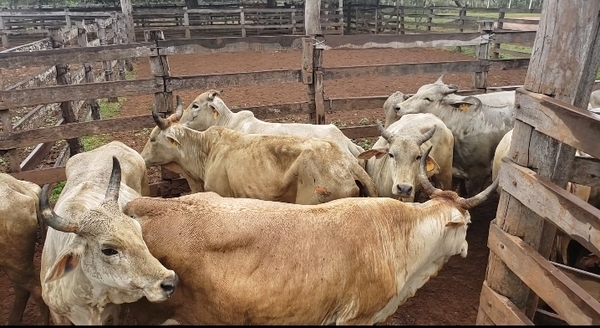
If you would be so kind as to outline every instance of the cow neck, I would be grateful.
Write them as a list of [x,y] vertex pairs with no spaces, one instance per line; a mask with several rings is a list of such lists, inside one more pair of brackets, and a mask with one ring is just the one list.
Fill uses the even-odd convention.
[[202,132],[196,131],[188,128],[180,130],[181,139],[186,141],[179,146],[183,149],[180,152],[189,156],[182,157],[182,163],[179,163],[188,173],[198,179],[204,180],[205,172],[205,164],[214,144],[218,139],[223,128],[224,127],[212,127]]

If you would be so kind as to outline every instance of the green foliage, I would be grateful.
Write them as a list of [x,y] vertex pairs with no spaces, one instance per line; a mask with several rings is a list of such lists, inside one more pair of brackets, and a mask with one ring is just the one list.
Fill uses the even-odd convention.
[[62,181],[57,183],[56,184],[52,191],[49,199],[50,203],[55,203],[60,195],[64,187],[65,183],[66,182]]

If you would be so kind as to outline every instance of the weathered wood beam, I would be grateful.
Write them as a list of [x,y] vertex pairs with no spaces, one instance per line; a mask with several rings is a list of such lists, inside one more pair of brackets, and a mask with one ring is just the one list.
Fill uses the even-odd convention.
[[391,64],[365,65],[341,67],[323,67],[324,76],[325,80],[334,79],[344,79],[371,76],[396,76],[416,74],[436,74],[450,72],[474,72],[481,69],[481,63],[478,61],[465,61],[441,62],[417,63]]
[[237,73],[212,74],[177,76],[173,76],[165,78],[166,82],[166,92],[182,89],[203,89],[218,88],[224,86],[260,85],[279,83],[288,83],[301,82],[300,77],[300,70],[291,70],[283,69],[281,70],[260,71]]
[[490,318],[496,325],[534,325],[528,317],[507,298],[494,292],[484,280],[482,288],[480,302],[482,308]]

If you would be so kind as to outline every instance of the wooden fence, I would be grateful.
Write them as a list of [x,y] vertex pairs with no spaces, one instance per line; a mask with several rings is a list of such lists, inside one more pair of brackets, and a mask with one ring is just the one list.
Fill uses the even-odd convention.
[[[290,35],[283,36],[218,38],[219,42],[211,38],[184,39],[163,41],[156,37],[153,41],[82,48],[69,48],[23,52],[0,53],[0,68],[8,69],[25,65],[63,65],[74,61],[79,62],[107,61],[128,58],[149,58],[151,62],[160,58],[167,63],[169,55],[203,52],[231,52],[255,50],[303,49],[303,63],[300,69],[289,69],[221,74],[170,76],[167,69],[153,72],[153,78],[30,88],[0,92],[0,111],[25,106],[145,94],[155,94],[157,101],[164,101],[167,111],[172,105],[172,93],[177,90],[219,88],[230,86],[301,82],[307,86],[309,99],[305,102],[247,108],[255,113],[258,118],[273,117],[277,111],[280,115],[293,114],[308,114],[315,123],[324,123],[326,111],[334,111],[381,107],[388,95],[350,98],[327,98],[323,91],[324,80],[376,75],[391,76],[428,73],[473,72],[475,89],[468,93],[481,93],[486,91],[485,81],[489,67],[495,65],[507,68],[526,67],[529,59],[491,60],[485,56],[478,59],[453,62],[419,63],[340,67],[321,67],[323,51],[329,49],[383,47],[396,48],[475,45],[483,49],[489,49],[490,44],[486,34],[474,33],[444,34],[431,33],[426,35],[385,35],[369,36],[327,35],[321,40]],[[0,150],[13,151],[17,148],[91,135],[148,128],[155,126],[152,117],[149,113],[145,115],[66,124],[20,131],[10,131],[0,136]],[[65,177],[63,167],[18,172],[18,166],[14,167],[13,176],[40,184],[62,181]],[[379,135],[376,127],[371,125],[342,128],[343,132],[352,139]],[[181,181],[165,181],[153,187],[153,194],[166,196],[182,192]],[[507,42],[533,39],[536,32],[501,32],[495,36]],[[149,40],[163,33],[147,33]],[[178,182],[180,187],[171,187]],[[161,65],[150,65],[156,68]]]
[[[597,276],[548,261],[555,244],[556,231],[560,231],[583,246],[596,256],[600,256],[600,209],[596,208],[565,189],[568,182],[590,187],[600,187],[600,119],[586,110],[593,80],[600,65],[600,37],[597,32],[600,25],[600,2],[567,2],[556,0],[546,0],[534,46],[536,50],[532,57],[523,88],[517,89],[515,102],[516,118],[510,149],[501,166],[499,177],[501,192],[496,217],[490,225],[488,244],[490,252],[486,276],[481,291],[477,324],[514,325],[548,324],[593,325],[600,323],[600,280]],[[589,154],[591,158],[575,157],[576,149]],[[563,28],[571,22],[586,22],[586,24]],[[543,302],[550,308],[539,308],[539,301]]]
[[[51,124],[55,126],[90,118],[99,119],[99,109],[98,102],[94,99],[81,99],[74,102],[66,102],[47,104],[38,104],[34,106],[22,105],[9,110],[5,109],[0,112],[3,124],[2,129],[3,134],[20,131],[36,129],[46,124]],[[73,27],[50,30],[50,37],[31,43],[5,50],[0,53],[7,56],[17,56],[21,54],[61,48],[70,43],[77,42],[80,47],[96,47],[110,43],[124,43],[122,20],[111,19],[98,19],[93,23],[75,22]],[[125,64],[123,60],[102,61],[96,65],[86,62],[77,63],[71,67],[67,67],[64,63],[46,67],[18,82],[9,86],[0,85],[5,92],[18,91],[25,92],[31,88],[50,87],[69,84],[90,83],[101,81],[111,81],[118,77],[124,80],[125,70]],[[9,150],[4,153],[5,158],[9,160],[9,169],[14,172],[32,170],[39,166],[52,150],[59,145],[54,142],[43,142],[36,145],[29,146],[30,152],[22,162],[18,157],[15,150]],[[58,150],[60,154],[56,165],[64,164],[69,155],[69,148],[65,146]],[[92,36],[93,40],[88,40],[88,36]],[[0,67],[0,75],[4,73]]]

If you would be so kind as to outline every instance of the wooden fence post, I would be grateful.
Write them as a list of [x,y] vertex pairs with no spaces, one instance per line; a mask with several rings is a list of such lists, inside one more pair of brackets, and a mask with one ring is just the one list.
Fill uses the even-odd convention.
[[[68,71],[68,64],[60,64],[55,66],[56,72],[56,80],[58,85],[65,85],[70,84],[70,77]],[[77,117],[74,112],[70,101],[65,102],[61,102],[60,106],[63,118],[65,123],[74,123],[78,121]],[[64,45],[63,36],[60,28],[49,28],[49,32],[52,42],[52,48],[62,48]],[[70,152],[69,151],[70,156],[80,153],[83,149],[80,138],[67,139]]]
[[315,110],[314,115],[311,111],[311,121],[315,124],[326,124],[325,119],[325,109],[324,90],[324,86],[322,66],[323,52],[324,48],[322,44],[318,42],[315,46],[313,54],[314,56],[313,62],[314,66],[314,85],[313,83],[314,90]]
[[322,31],[320,21],[320,16],[321,0],[310,0],[305,3],[305,12],[304,17],[305,31],[305,35],[312,36],[318,35],[322,35]]
[[[122,13],[121,15],[116,15],[113,23],[116,27],[115,32],[115,44],[124,44],[126,39],[126,35],[125,24]],[[126,76],[125,72],[126,68],[126,59],[118,59],[118,75],[120,80],[126,80]]]
[[133,12],[132,1],[130,0],[120,0],[121,4],[122,12],[124,15],[127,34],[127,43],[131,43],[136,41],[135,31],[134,26]]
[[72,25],[71,22],[71,20],[69,10],[70,9],[66,8],[64,9],[65,13],[65,17],[66,27],[70,29]]
[[481,64],[479,71],[473,73],[473,82],[472,84],[473,88],[481,89],[485,89],[487,86],[487,75],[489,68],[490,61],[489,60],[490,39],[490,34],[493,28],[493,21],[489,20],[482,20],[478,22],[479,24],[479,28],[481,35],[481,40],[480,44],[476,45],[476,55]]
[[296,23],[295,10],[295,6],[292,5],[291,8],[292,9],[291,14],[292,33],[292,34],[296,34]]
[[0,34],[2,45],[5,49],[9,49],[8,35],[5,27],[4,18],[3,18],[1,10],[0,11]]
[[[505,17],[505,10],[504,8],[500,8],[500,10],[497,25],[497,29],[503,29],[503,21]],[[499,50],[501,46],[499,43],[494,43],[494,47],[493,45],[494,50],[492,53],[492,58],[497,59],[499,58]]]
[[[525,90],[546,95],[581,108],[586,108],[600,60],[600,37],[597,32],[600,25],[598,14],[600,10],[600,2],[596,1],[577,2],[553,0],[545,0],[533,48],[537,49],[532,55],[524,85]],[[574,148],[557,140],[538,132],[529,124],[516,119],[511,145],[508,154],[515,154],[509,159],[521,166],[535,170],[539,176],[547,178],[562,188],[566,187],[575,153]],[[509,234],[520,238],[548,260],[555,237],[556,227],[522,204],[502,188],[496,219],[491,223]],[[521,281],[494,252],[490,252],[484,283],[495,292],[506,297],[531,319],[537,307],[537,297],[526,284]],[[489,315],[480,306],[477,318],[477,324],[491,322]],[[517,111],[521,108],[521,96],[517,93],[515,107]],[[587,22],[579,25],[575,22]],[[503,162],[502,167],[508,164]]]
[[[78,32],[78,43],[80,47],[88,47],[87,31],[85,28],[84,22],[77,22]],[[97,120],[101,119],[99,109],[99,105],[96,99],[88,99],[87,102],[89,104],[91,112],[91,116],[93,120]],[[84,63],[85,81],[87,83],[94,83],[95,79],[93,69],[93,65],[88,62]]]
[[[18,156],[17,149],[9,149],[4,152],[0,152],[0,153],[8,163],[7,173],[19,172],[21,170]],[[0,122],[3,128],[0,135],[9,135],[12,133],[13,129],[11,114],[9,109],[0,110]],[[4,69],[0,68],[0,91],[4,91],[6,87],[4,80],[2,77],[4,73]],[[3,43],[4,46],[4,40]]]
[[191,33],[189,27],[190,23],[189,22],[189,18],[188,7],[186,6],[187,7],[183,7],[184,13],[184,26],[186,26],[185,33],[185,37],[186,39],[190,39],[191,37]]
[[[107,45],[106,21],[103,19],[98,19],[94,19],[98,25],[98,37],[101,46]],[[114,81],[112,69],[112,64],[110,60],[102,62],[104,71],[105,81]],[[118,97],[109,97],[107,101],[113,103],[118,101]]]
[[434,13],[434,8],[430,7],[428,9],[428,15],[427,20],[426,33],[431,32],[432,28],[432,21]]
[[246,37],[245,17],[244,9],[243,5],[239,7],[240,11],[240,21],[239,21],[241,28],[241,35],[242,37]]
[[400,16],[400,20],[399,24],[400,30],[400,34],[405,34],[405,23],[404,25],[405,20],[405,16],[404,7],[401,7],[400,10],[399,14]]
[[164,35],[162,30],[144,30],[144,38],[146,42],[150,42],[154,41],[156,44],[156,53],[149,57],[151,70],[154,77],[162,78],[165,86],[165,90],[162,92],[155,93],[155,103],[158,112],[168,114],[172,113],[173,109],[173,101],[172,92],[166,92],[166,78],[170,77],[170,70],[167,55],[160,55],[160,50],[158,42],[164,40]]
[[340,18],[339,19],[341,34],[344,35],[344,11],[343,6],[344,0],[339,0],[338,5],[338,14]]

